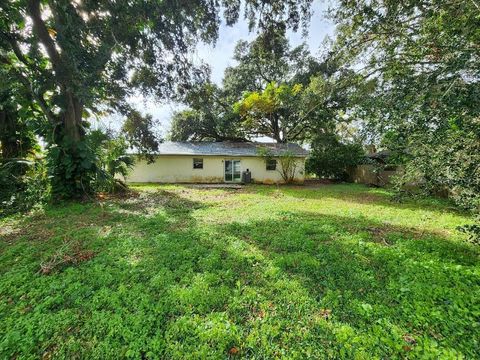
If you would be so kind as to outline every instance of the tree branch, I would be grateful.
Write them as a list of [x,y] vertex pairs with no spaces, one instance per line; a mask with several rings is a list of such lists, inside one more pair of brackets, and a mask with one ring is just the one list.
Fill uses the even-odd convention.
[[29,0],[27,6],[28,12],[33,22],[33,28],[36,34],[44,46],[51,61],[54,69],[58,76],[62,72],[62,59],[55,46],[55,44],[49,33],[47,28],[41,16],[40,4],[40,0]]
[[42,95],[40,95],[35,92],[31,83],[21,72],[17,70],[9,60],[4,55],[0,54],[0,61],[5,64],[10,65],[13,73],[32,96],[33,98],[38,104],[46,117],[52,124],[56,124],[57,120],[54,114],[50,110]]
[[4,33],[3,35],[7,40],[10,45],[13,52],[19,61],[24,64],[27,68],[31,68],[41,74],[44,75],[46,74],[45,71],[38,67],[34,62],[30,60],[23,54],[17,41],[13,35]]

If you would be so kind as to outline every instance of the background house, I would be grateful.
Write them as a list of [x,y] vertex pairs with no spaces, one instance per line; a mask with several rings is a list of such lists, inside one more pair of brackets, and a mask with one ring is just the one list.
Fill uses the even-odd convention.
[[[294,157],[294,182],[299,183],[304,182],[305,160],[309,152],[295,144],[236,142],[164,142],[160,146],[153,163],[149,164],[144,159],[137,159],[136,164],[125,180],[129,182],[187,183],[234,183],[242,181],[242,172],[249,170],[253,182],[268,184],[283,183],[279,158],[287,153]],[[263,156],[268,153],[268,157]]]

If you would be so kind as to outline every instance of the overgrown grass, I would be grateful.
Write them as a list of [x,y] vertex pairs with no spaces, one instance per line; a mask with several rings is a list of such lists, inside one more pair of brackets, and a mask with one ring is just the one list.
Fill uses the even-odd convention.
[[475,358],[480,356],[480,282],[479,249],[467,244],[455,228],[469,221],[468,217],[449,208],[447,203],[432,199],[419,202],[395,203],[388,192],[355,185],[322,186],[317,188],[252,186],[241,190],[213,189],[150,185],[136,187],[140,195],[128,198],[105,200],[102,205],[87,203],[48,208],[42,213],[6,219],[1,223],[0,262],[0,358],[139,358],[221,358],[236,357],[259,358]]

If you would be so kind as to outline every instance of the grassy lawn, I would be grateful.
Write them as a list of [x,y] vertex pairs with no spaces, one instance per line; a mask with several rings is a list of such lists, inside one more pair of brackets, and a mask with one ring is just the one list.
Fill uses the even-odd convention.
[[252,186],[240,190],[191,188],[180,186],[137,186],[138,195],[123,199],[104,200],[102,207],[98,203],[72,204],[48,208],[42,213],[2,220],[0,227],[0,358],[138,358],[309,358],[478,358],[480,354],[480,249],[464,242],[455,227],[469,221],[467,217],[450,209],[447,204],[432,199],[419,202],[395,203],[387,191],[352,185],[329,185],[316,188]]

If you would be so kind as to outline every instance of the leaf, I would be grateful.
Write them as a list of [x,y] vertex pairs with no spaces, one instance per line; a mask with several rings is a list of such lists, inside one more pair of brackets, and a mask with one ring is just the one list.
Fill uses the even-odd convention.
[[228,350],[229,355],[235,356],[236,355],[239,353],[239,349],[237,347],[233,346],[234,347],[230,348],[229,352]]

